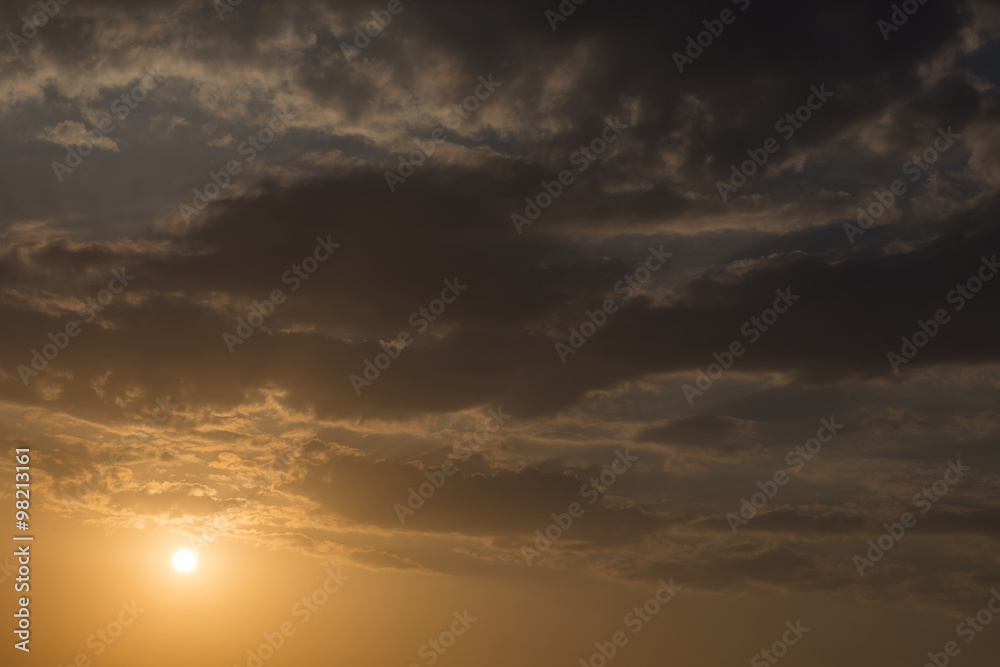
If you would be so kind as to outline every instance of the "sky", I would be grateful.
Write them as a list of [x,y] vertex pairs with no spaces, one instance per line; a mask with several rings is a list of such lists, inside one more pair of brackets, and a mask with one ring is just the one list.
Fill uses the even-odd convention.
[[[837,666],[978,667],[994,664],[1000,643],[1000,454],[1000,345],[1000,160],[1000,3],[993,0],[810,3],[581,1],[325,0],[12,0],[0,13],[0,426],[4,549],[0,558],[3,664],[70,667],[262,666],[455,667]],[[173,562],[183,549],[197,561],[184,573]]]

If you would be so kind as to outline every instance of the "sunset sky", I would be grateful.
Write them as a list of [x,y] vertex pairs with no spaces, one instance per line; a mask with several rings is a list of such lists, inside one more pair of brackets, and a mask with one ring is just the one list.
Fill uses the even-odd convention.
[[[2,553],[3,664],[60,667],[653,667],[844,667],[993,667],[1000,648],[1000,223],[1000,1],[834,2],[555,0],[463,3],[456,0],[10,0],[0,10],[0,378]],[[28,530],[15,526],[15,449],[31,450]],[[30,592],[16,588],[15,536],[31,536]],[[19,597],[30,595],[30,653],[15,648]],[[182,549],[198,561],[188,573],[173,564]]]

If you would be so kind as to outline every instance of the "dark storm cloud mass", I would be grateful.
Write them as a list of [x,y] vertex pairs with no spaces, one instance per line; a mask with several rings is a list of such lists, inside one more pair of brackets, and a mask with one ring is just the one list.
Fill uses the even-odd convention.
[[[531,536],[536,529],[544,529],[551,521],[551,513],[565,513],[571,503],[590,506],[599,499],[597,489],[580,470],[553,475],[529,467],[516,472],[495,471],[491,474],[446,473],[437,467],[419,471],[413,467],[351,456],[334,456],[306,472],[300,485],[293,485],[291,490],[318,500],[334,513],[362,524],[435,532],[458,532],[469,535]],[[633,541],[668,524],[668,520],[632,506],[614,506],[594,505],[579,523],[571,538],[604,546]],[[442,475],[448,479],[433,496],[422,501],[417,488]]]
[[[401,193],[397,199],[413,214],[391,215],[396,198],[379,197],[370,175],[264,194],[228,204],[209,223],[150,251],[61,244],[13,246],[3,264],[19,286],[40,273],[52,282],[93,275],[93,283],[75,288],[81,299],[100,290],[114,268],[126,267],[136,277],[120,301],[107,307],[108,329],[92,325],[51,367],[73,374],[64,387],[70,395],[85,391],[95,377],[113,368],[112,385],[136,382],[179,397],[231,405],[248,389],[274,384],[289,391],[289,402],[327,414],[365,414],[380,410],[456,410],[489,403],[509,405],[521,413],[540,414],[570,405],[587,391],[658,372],[688,372],[707,366],[736,339],[749,348],[737,365],[741,372],[779,372],[807,382],[832,381],[852,376],[896,378],[886,356],[940,308],[955,309],[945,298],[1000,249],[994,199],[940,224],[937,239],[905,253],[853,259],[795,253],[765,258],[738,272],[733,266],[708,271],[675,290],[670,303],[657,304],[652,295],[625,301],[612,287],[635,266],[622,258],[586,259],[546,238],[518,238],[486,208],[492,182],[464,182],[453,195],[449,188]],[[903,372],[929,364],[996,360],[993,321],[1000,295],[989,283],[943,326],[943,332]],[[30,352],[75,314],[64,310],[48,315],[8,304],[7,319],[21,323],[3,332],[7,368],[29,362]],[[364,372],[364,360],[382,352],[377,340],[390,340],[409,330],[417,339],[372,386],[356,396],[348,376]],[[554,347],[607,298],[618,298],[623,308],[563,365]],[[264,326],[230,353],[222,337],[276,288],[289,296]],[[296,292],[281,276],[313,251],[318,237],[341,245]],[[445,279],[469,287],[420,335],[409,316],[441,294]],[[798,298],[772,327],[751,325],[759,340],[745,334],[743,325],[774,304],[776,289]],[[8,396],[24,399],[24,384],[15,374],[6,381]],[[183,383],[213,368],[186,396]],[[186,370],[171,379],[168,368]],[[211,295],[228,295],[225,304]]]
[[[49,65],[82,75],[79,52],[95,52],[118,69],[140,58],[163,62],[172,79],[136,118],[152,113],[180,116],[194,129],[222,110],[231,120],[245,104],[246,111],[266,109],[279,98],[337,116],[339,126],[364,134],[376,145],[362,152],[368,160],[396,165],[384,132],[403,129],[424,138],[433,118],[408,119],[408,108],[428,103],[449,106],[469,95],[477,76],[492,72],[505,84],[485,106],[496,131],[475,124],[480,140],[538,180],[551,169],[566,167],[571,153],[597,136],[607,115],[622,115],[631,125],[617,154],[603,157],[593,169],[606,179],[641,187],[632,196],[605,192],[575,193],[571,201],[547,214],[550,223],[661,222],[724,213],[714,183],[729,176],[729,164],[747,159],[744,151],[775,135],[774,121],[804,103],[811,86],[825,84],[834,94],[828,108],[801,129],[744,192],[795,201],[820,195],[812,178],[775,173],[811,152],[833,152],[850,142],[849,172],[831,163],[807,164],[806,170],[822,168],[824,187],[873,186],[940,124],[952,124],[958,131],[987,112],[982,97],[995,99],[995,90],[976,90],[960,70],[929,82],[919,69],[955,46],[957,30],[971,21],[970,6],[941,3],[927,7],[887,44],[873,25],[884,9],[866,2],[823,9],[804,5],[753,6],[681,75],[669,54],[684,47],[686,37],[700,29],[707,7],[674,7],[650,17],[646,3],[597,3],[581,9],[553,33],[534,2],[490,6],[486,17],[447,2],[409,6],[362,52],[367,61],[347,63],[338,45],[368,11],[361,2],[331,8],[318,4],[247,5],[218,22],[206,3],[182,6],[179,19],[194,31],[186,40],[197,48],[187,50],[174,34],[154,28],[165,9],[131,5],[124,13],[115,5],[113,27],[141,23],[156,40],[144,40],[141,53],[134,42],[86,30],[103,6],[71,7],[46,30],[76,27],[76,32],[45,41],[45,30],[8,64],[30,81],[40,81]],[[196,163],[163,154],[144,179],[177,180]],[[852,136],[860,124],[886,123],[884,146],[874,151]],[[423,68],[447,61],[451,76],[425,91]],[[72,111],[75,86],[50,84],[37,90],[61,97],[63,113]],[[59,151],[35,149],[27,172],[41,175]],[[316,147],[345,134],[328,126],[321,133],[298,137]],[[388,67],[393,85],[388,89],[373,82],[374,67]],[[131,152],[106,168],[121,178]],[[76,183],[45,188],[61,194],[80,186],[82,174],[73,174]],[[190,135],[175,138],[211,161]],[[183,197],[190,190],[179,184],[157,189]],[[162,214],[168,200],[145,213]],[[342,27],[347,34],[331,35],[329,30]]]
[[[997,2],[927,3],[886,41],[875,23],[891,14],[891,3],[681,3],[588,1],[552,31],[542,3],[403,2],[404,10],[349,63],[341,46],[380,3],[244,2],[220,20],[210,2],[74,2],[27,43],[0,54],[0,112],[9,131],[0,138],[4,239],[0,249],[0,395],[16,410],[42,409],[120,429],[160,395],[190,407],[161,432],[164,457],[144,456],[134,475],[114,474],[89,501],[92,509],[173,519],[243,507],[271,529],[270,504],[285,502],[299,532],[311,532],[298,500],[362,533],[399,532],[413,539],[468,537],[489,543],[507,557],[578,496],[581,482],[605,466],[609,446],[636,447],[644,461],[587,514],[550,561],[638,577],[667,570],[696,587],[721,591],[745,584],[831,592],[853,575],[849,558],[962,446],[978,475],[919,526],[926,534],[966,541],[966,553],[941,555],[927,542],[884,585],[910,591],[935,562],[951,559],[957,572],[995,573],[996,404],[998,279],[956,308],[948,296],[1000,253],[997,80],[980,54],[994,53],[1000,27]],[[392,509],[442,461],[423,454],[467,412],[499,405],[516,415],[511,426],[403,527]],[[833,413],[850,427],[739,536],[729,535],[724,517]],[[65,133],[91,126],[155,64],[169,74],[110,136],[116,149],[96,150],[60,182],[51,165],[66,158]],[[352,453],[315,446],[280,481],[252,487],[270,432],[282,438],[295,427],[298,438],[334,428]],[[960,136],[865,233],[850,239],[844,228],[934,142],[940,128]],[[20,369],[123,269],[136,278],[25,386]],[[98,434],[78,443],[51,430],[53,460],[44,470],[63,492],[105,455]],[[447,569],[411,542],[397,547],[360,541],[356,560],[373,567]],[[716,185],[772,136],[782,148],[727,202]],[[896,374],[886,357],[944,307],[951,320]],[[673,55],[727,7],[738,16],[680,73]],[[288,298],[231,353],[223,337],[277,288]],[[392,192],[385,177],[440,125],[448,138]],[[681,392],[738,340],[746,350],[692,405]],[[351,381],[404,330],[415,340],[358,395]],[[180,210],[233,159],[244,167],[208,206],[185,221]],[[529,226],[511,222],[564,169],[575,179]],[[289,127],[249,161],[238,147],[266,125],[275,107],[289,112]],[[609,298],[617,311],[563,363],[557,350]],[[628,299],[615,287],[660,247],[674,256]],[[815,86],[833,94],[790,138],[774,125],[807,101]],[[443,120],[491,74],[501,85],[456,129]],[[468,287],[423,331],[410,317],[442,294],[448,280]],[[294,292],[286,273],[324,243],[340,245]],[[579,159],[610,118],[628,126],[595,160]],[[777,290],[796,297],[767,329],[751,322],[775,304]],[[30,5],[0,8],[0,25],[17,26]]]

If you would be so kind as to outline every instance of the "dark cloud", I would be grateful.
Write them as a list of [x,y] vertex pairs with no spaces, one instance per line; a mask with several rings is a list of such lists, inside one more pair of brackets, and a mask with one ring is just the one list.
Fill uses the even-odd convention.
[[747,437],[753,434],[753,424],[729,417],[706,415],[692,415],[673,418],[663,425],[649,428],[636,435],[636,442],[648,442],[666,445],[673,445],[723,450],[731,448],[747,449]]

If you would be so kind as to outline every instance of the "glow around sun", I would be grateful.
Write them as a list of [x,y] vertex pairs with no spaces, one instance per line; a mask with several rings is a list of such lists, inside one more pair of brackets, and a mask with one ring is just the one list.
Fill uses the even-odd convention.
[[179,551],[174,555],[173,564],[176,569],[181,572],[190,572],[197,566],[197,557],[192,551],[185,549]]

